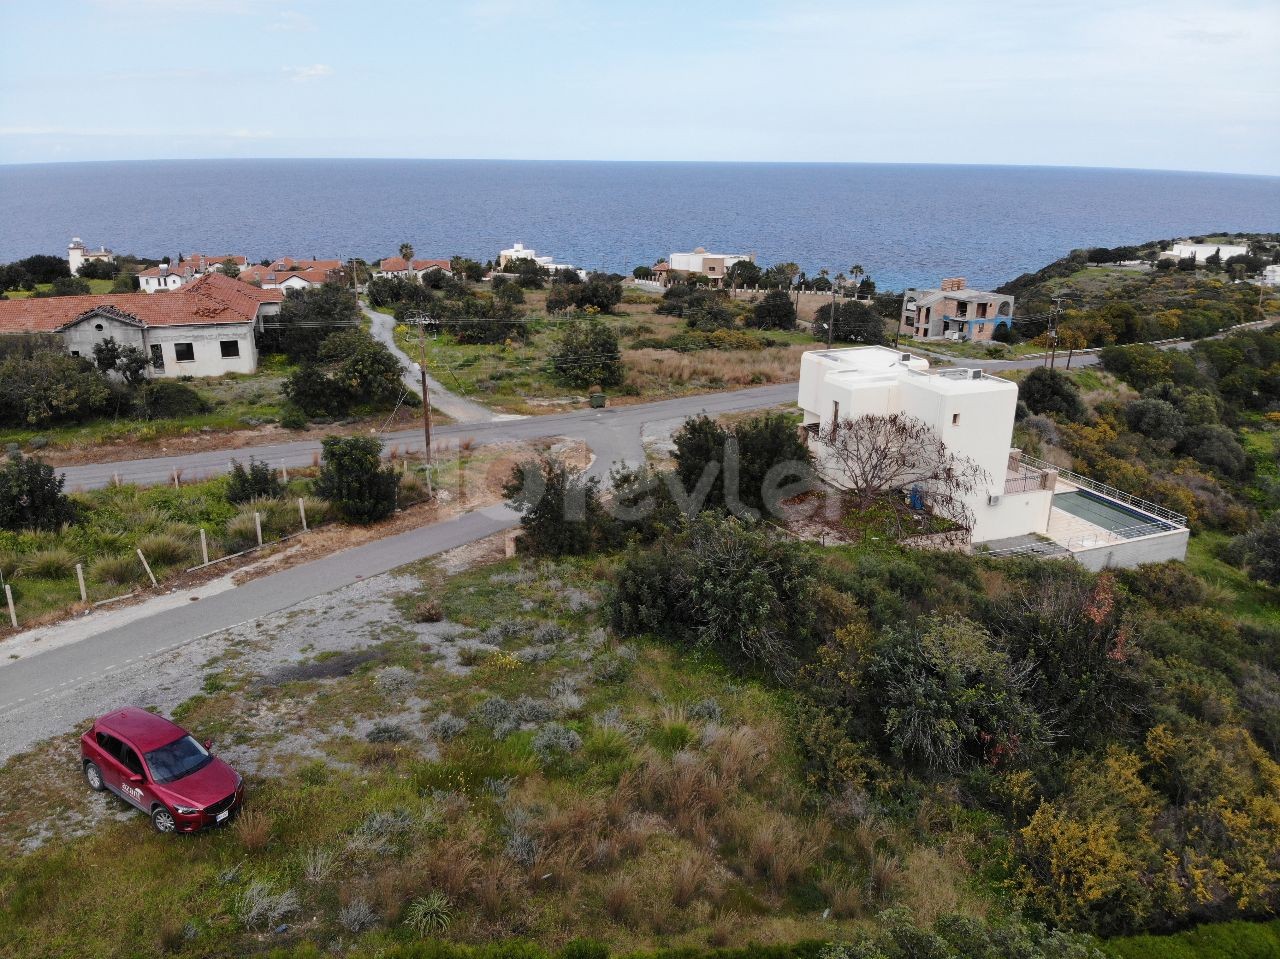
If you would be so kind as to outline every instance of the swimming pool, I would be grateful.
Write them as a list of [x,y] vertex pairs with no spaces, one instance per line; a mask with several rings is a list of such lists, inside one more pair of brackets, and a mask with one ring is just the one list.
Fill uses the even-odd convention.
[[1157,518],[1084,490],[1075,490],[1054,494],[1053,506],[1126,539],[1174,529],[1173,525]]

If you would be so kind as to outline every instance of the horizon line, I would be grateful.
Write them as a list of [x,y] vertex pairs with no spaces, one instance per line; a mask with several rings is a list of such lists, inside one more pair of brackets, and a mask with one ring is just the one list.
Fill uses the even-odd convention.
[[108,164],[244,162],[379,162],[462,163],[689,165],[764,166],[892,166],[911,167],[1082,170],[1105,172],[1159,173],[1280,179],[1280,173],[1266,173],[1192,169],[1068,164],[844,160],[731,160],[709,159],[582,159],[498,157],[328,156],[261,156],[227,157],[210,156],[206,157],[164,157],[21,161],[0,160],[0,168],[37,167]]

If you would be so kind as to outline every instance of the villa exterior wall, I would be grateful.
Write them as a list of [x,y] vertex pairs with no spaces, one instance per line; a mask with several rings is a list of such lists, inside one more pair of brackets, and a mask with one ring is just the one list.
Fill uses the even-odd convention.
[[1176,560],[1180,561],[1185,558],[1189,537],[1189,529],[1180,528],[1146,537],[1138,538],[1085,550],[1073,550],[1071,555],[1080,564],[1095,572],[1107,568],[1128,568],[1143,564]]

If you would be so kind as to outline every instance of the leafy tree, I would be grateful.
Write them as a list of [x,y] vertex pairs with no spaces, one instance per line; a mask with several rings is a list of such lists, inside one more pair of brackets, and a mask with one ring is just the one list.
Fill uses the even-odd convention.
[[571,469],[560,459],[549,457],[518,463],[504,487],[504,494],[512,507],[520,511],[525,543],[532,552],[542,555],[582,555],[610,542],[613,536],[613,525],[601,503],[598,478],[585,478],[580,471]]
[[1130,403],[1124,410],[1125,419],[1131,429],[1147,437],[1157,446],[1168,451],[1173,449],[1182,439],[1185,429],[1184,417],[1175,406],[1163,400],[1151,398],[1141,398]]
[[14,452],[0,468],[0,528],[11,530],[55,530],[65,524],[76,522],[76,507],[63,492],[65,478],[56,474],[52,466]]
[[237,460],[233,460],[231,472],[229,477],[226,497],[229,502],[235,504],[245,503],[256,498],[275,498],[283,493],[283,485],[278,478],[275,470],[265,461],[255,459],[251,455],[247,469]]
[[222,274],[230,278],[238,278],[241,272],[240,268],[235,259],[229,257],[220,264]]
[[705,415],[688,420],[674,436],[676,472],[686,499],[681,508],[686,514],[709,509],[726,509],[737,515],[754,518],[762,512],[777,514],[780,500],[809,488],[813,480],[811,455],[795,427],[782,413],[769,413],[742,421],[727,429]]
[[370,437],[331,437],[324,438],[321,470],[315,484],[315,493],[331,502],[344,518],[357,524],[368,524],[386,518],[396,510],[399,476],[395,470],[381,465],[381,445],[377,439]]
[[1248,455],[1229,428],[1215,423],[1193,427],[1186,432],[1180,445],[1180,450],[1205,465],[1217,470],[1227,477],[1240,478],[1247,472],[1249,465]]
[[562,330],[559,340],[553,348],[551,358],[551,371],[556,378],[568,384],[582,388],[597,385],[604,387],[615,387],[622,384],[625,374],[616,332],[607,324],[595,316],[569,320]]
[[146,372],[152,363],[141,349],[135,346],[121,346],[112,336],[94,345],[93,352],[94,364],[103,374],[116,373],[128,386],[135,387],[141,385],[146,379]]
[[412,262],[414,255],[414,248],[412,243],[404,242],[399,245],[398,256],[406,262],[406,268],[410,274],[407,278],[411,283],[417,277],[413,272],[412,267]]
[[213,407],[200,393],[185,384],[162,379],[144,383],[136,393],[135,407],[139,414],[147,419],[184,417],[209,412]]
[[28,356],[13,354],[0,363],[0,422],[14,426],[39,426],[62,421],[78,421],[106,411],[111,406],[113,397],[110,384],[87,359],[71,356],[60,350],[43,350]]
[[478,282],[483,279],[485,272],[484,266],[475,260],[455,255],[450,262],[451,272],[457,277],[473,282]]
[[650,280],[654,275],[654,270],[650,267],[642,265],[633,268],[632,275],[635,279],[644,280]]
[[46,284],[71,275],[68,260],[61,257],[43,254],[37,254],[17,261],[12,265],[20,270],[35,284]]
[[320,346],[318,360],[328,366],[336,388],[352,402],[376,405],[393,402],[401,393],[403,368],[400,362],[383,343],[376,340],[362,328],[350,328],[331,333]]
[[760,329],[793,330],[796,326],[796,311],[790,297],[785,291],[774,289],[767,292],[749,315],[746,321],[749,326]]
[[304,359],[297,369],[291,374],[284,384],[283,393],[297,408],[310,417],[329,417],[339,415],[349,409],[350,397],[338,388],[324,369],[313,361]]
[[[884,319],[876,310],[866,303],[855,300],[846,300],[836,304],[836,316],[833,339],[838,342],[848,342],[883,346],[888,341]],[[832,309],[831,303],[819,307],[815,314],[813,333],[816,339],[826,340],[826,328]]]
[[542,289],[549,276],[549,271],[534,260],[527,257],[520,257],[508,261],[504,268],[504,272],[515,275],[520,286],[526,289]]
[[359,326],[361,313],[356,294],[347,288],[327,283],[318,288],[288,291],[278,315],[272,319],[279,327],[265,330],[258,334],[258,348],[265,352],[286,354],[290,359],[297,360],[316,357],[324,340],[340,328]]
[[613,628],[624,634],[651,633],[684,646],[713,650],[730,666],[743,671],[766,670],[778,676],[790,676],[811,645],[814,618],[815,564],[805,549],[764,526],[744,524],[735,518],[707,512],[687,522],[680,530],[667,534],[647,548],[632,547],[619,570],[608,606]]
[[968,765],[998,766],[1020,761],[1048,742],[1040,718],[1027,699],[1030,671],[1013,663],[1005,650],[977,623],[959,616],[943,618],[934,616],[914,626],[889,631],[870,658],[864,682],[877,692],[875,698],[882,721],[882,734],[893,755],[932,771],[955,772]]
[[1058,416],[1070,421],[1079,422],[1087,418],[1087,411],[1073,382],[1062,372],[1044,367],[1036,367],[1019,383],[1019,398],[1025,403],[1032,413]]
[[1231,551],[1238,559],[1238,563],[1254,578],[1273,586],[1280,586],[1280,513],[1276,513],[1255,529],[1234,538],[1231,544]]
[[993,341],[1008,344],[1016,343],[1016,337],[1011,323],[998,323],[993,331],[992,336]]
[[38,297],[54,297],[87,295],[91,294],[92,289],[88,281],[79,277],[61,277],[52,281],[50,289],[37,291],[34,295]]
[[97,260],[89,260],[82,264],[77,272],[79,277],[86,279],[99,279],[104,280],[113,279],[119,271],[119,264],[113,261]]
[[136,292],[138,289],[137,274],[132,272],[122,271],[116,275],[110,290],[111,293],[125,293]]
[[577,285],[583,283],[583,279],[577,270],[570,267],[560,267],[553,272],[551,278],[553,282],[573,285]]
[[763,272],[757,264],[748,260],[741,260],[731,265],[726,272],[725,279],[729,286],[736,289],[758,286],[762,280]]

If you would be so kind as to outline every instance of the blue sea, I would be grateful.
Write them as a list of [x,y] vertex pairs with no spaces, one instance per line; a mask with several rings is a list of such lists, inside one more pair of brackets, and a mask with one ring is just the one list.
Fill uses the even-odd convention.
[[184,252],[243,253],[253,260],[282,255],[378,259],[408,240],[421,257],[464,255],[484,261],[517,241],[576,265],[625,273],[677,250],[754,251],[762,263],[793,260],[812,273],[825,266],[835,273],[859,262],[882,288],[928,285],[945,276],[966,276],[974,286],[996,285],[1082,246],[1108,246],[1215,231],[1280,231],[1280,177],[1071,168],[924,165],[362,160],[315,159],[116,162],[0,166],[0,263],[36,252],[64,254],[69,237],[152,258]]

